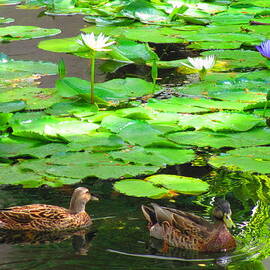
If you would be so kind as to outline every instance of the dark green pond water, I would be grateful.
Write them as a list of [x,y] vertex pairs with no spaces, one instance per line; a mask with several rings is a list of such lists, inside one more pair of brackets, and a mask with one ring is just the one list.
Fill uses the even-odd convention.
[[[149,238],[146,223],[140,209],[141,203],[151,203],[150,199],[133,198],[121,195],[112,191],[111,182],[92,180],[80,184],[89,187],[101,200],[87,204],[87,210],[94,219],[94,223],[89,232],[84,232],[68,235],[41,235],[13,233],[8,235],[0,233],[0,269],[53,269],[57,270],[96,269],[137,269],[242,269],[270,269],[270,261],[266,258],[270,255],[269,236],[269,193],[270,187],[266,179],[246,174],[241,175],[224,171],[212,171],[208,168],[195,169],[189,165],[180,167],[181,174],[187,176],[199,176],[211,183],[211,189],[207,194],[199,196],[180,196],[173,200],[157,200],[159,204],[194,212],[202,216],[209,217],[209,205],[213,196],[218,195],[225,195],[231,203],[233,218],[237,225],[233,232],[238,242],[238,247],[234,252],[221,254],[201,254],[171,248],[167,254],[162,254],[162,243]],[[87,60],[66,54],[56,54],[39,50],[36,46],[40,39],[1,44],[1,51],[13,59],[40,60],[57,62],[60,58],[64,58],[70,75],[87,78]],[[6,187],[0,190],[0,208],[16,205],[39,203],[51,204],[67,207],[74,187],[58,189],[42,188],[34,190],[30,189],[10,188]],[[84,24],[80,16],[37,17],[41,11],[17,10],[13,7],[0,7],[1,13],[15,18],[18,25],[31,25],[34,19],[37,26],[61,28],[63,32],[60,37],[65,37],[79,34],[79,30]],[[42,80],[44,86],[49,87],[53,86],[55,80],[51,77]],[[100,73],[97,77],[99,81],[103,81],[105,75]]]
[[[75,234],[55,234],[49,235],[28,233],[24,234],[19,233],[1,234],[0,241],[0,269],[142,269],[263,269],[267,269],[267,261],[262,262],[259,258],[263,258],[263,254],[268,252],[267,241],[269,234],[266,224],[267,219],[264,215],[265,211],[269,212],[268,203],[258,200],[256,207],[252,202],[255,196],[242,201],[242,193],[248,186],[242,187],[235,185],[227,197],[231,202],[234,220],[237,224],[237,228],[233,232],[238,241],[238,248],[231,253],[206,254],[171,248],[165,255],[162,251],[162,243],[154,239],[150,239],[140,207],[142,203],[148,203],[152,200],[127,197],[111,191],[111,183],[105,182],[92,181],[92,185],[81,184],[89,187],[100,200],[89,203],[87,209],[94,221],[89,231]],[[0,207],[33,203],[42,203],[58,205],[67,207],[73,187],[57,189],[46,188],[34,189],[24,189],[6,188],[1,190]],[[157,200],[159,204],[175,207],[188,211],[192,211],[208,218],[208,214],[204,205],[208,205],[211,201],[210,194],[197,197],[193,196],[180,196],[175,201]],[[228,183],[224,181],[218,188],[225,188]]]

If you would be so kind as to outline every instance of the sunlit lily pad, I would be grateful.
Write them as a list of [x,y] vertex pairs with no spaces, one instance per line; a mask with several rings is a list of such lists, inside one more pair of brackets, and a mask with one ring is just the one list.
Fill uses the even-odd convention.
[[[126,100],[130,98],[139,97],[149,94],[151,94],[160,89],[160,87],[155,87],[154,84],[141,79],[135,78],[127,78],[123,79],[115,79],[107,81],[103,83],[95,83],[95,94],[98,104],[102,101],[108,101],[117,102]],[[91,84],[87,81],[79,78],[73,77],[66,77],[61,80],[57,80],[56,86],[60,95],[64,97],[69,97],[80,96],[88,101],[90,98],[89,90]]]
[[59,177],[55,177],[48,175],[41,175],[34,173],[36,172],[22,170],[19,166],[2,166],[0,172],[0,184],[11,185],[23,185],[23,187],[28,188],[34,188],[39,187],[42,185],[47,185],[53,187],[57,187],[61,186],[65,184],[73,184],[77,183],[80,179],[72,178]]
[[18,100],[23,100],[27,104],[25,109],[42,109],[50,107],[52,105],[57,102],[61,102],[62,98],[61,97],[57,95],[56,90],[52,88],[40,88],[30,87],[27,87],[23,88],[17,88],[1,93],[0,100],[0,102],[10,102]]
[[256,51],[246,50],[217,50],[213,51],[214,50],[211,51],[203,52],[202,55],[214,55],[216,56],[218,60],[220,60],[224,61],[223,65],[228,68],[240,68],[253,67],[251,68],[260,67],[265,67],[267,59],[263,57],[260,53]]
[[270,172],[270,147],[248,147],[244,148],[232,150],[218,156],[214,156],[210,158],[209,163],[215,167],[220,167],[224,166],[234,170],[238,170],[250,172],[255,172],[265,174]]
[[131,3],[127,5],[120,11],[123,16],[135,19],[140,20],[143,22],[160,22],[165,21],[169,18],[168,17],[165,13],[158,9],[150,2],[143,0],[136,0],[138,1],[129,2]]
[[128,164],[119,161],[115,161],[111,158],[106,156],[103,152],[98,159],[98,155],[87,153],[83,156],[88,156],[88,160],[81,162],[82,159],[77,158],[81,156],[79,152],[74,155],[70,154],[64,155],[54,156],[51,158],[43,160],[32,160],[26,161],[20,164],[20,168],[30,170],[40,174],[46,174],[57,177],[77,178],[79,180],[88,177],[96,177],[102,179],[108,179],[124,177],[132,177],[143,174],[153,174],[160,168],[156,166],[144,166]]
[[0,156],[3,158],[14,157],[26,154],[28,149],[29,149],[38,145],[38,142],[34,140],[19,138],[14,137],[14,138],[5,137],[0,139]]
[[1,65],[0,66],[0,71],[17,72],[19,71],[28,72],[32,74],[36,74],[53,75],[57,74],[57,64],[52,63],[48,62],[38,61],[25,61],[15,60],[11,59],[4,55],[0,58]]
[[235,113],[217,112],[219,113],[214,113],[199,115],[183,115],[179,116],[179,124],[183,129],[194,128],[197,130],[205,129],[209,129],[215,131],[227,130],[236,131],[246,131],[251,129],[256,126],[265,126],[265,120],[249,114],[239,113]]
[[124,27],[125,26],[113,27],[101,27],[103,28],[93,26],[81,29],[84,32],[89,33],[93,32],[97,34],[102,33],[112,36],[116,36],[117,37],[121,36],[132,40],[145,42],[164,43],[177,43],[185,41],[181,36],[181,32],[171,28],[167,27],[162,27],[154,25],[142,25],[136,25],[132,26],[128,26]]
[[19,111],[25,108],[26,107],[26,103],[25,102],[21,100],[16,100],[18,101],[4,102],[0,102],[0,112],[7,113],[12,112]]
[[205,147],[208,146],[216,148],[231,147],[235,148],[249,146],[265,145],[270,144],[270,129],[268,128],[263,129],[257,128],[258,129],[253,129],[249,131],[243,132],[231,133],[227,133],[204,131],[195,131],[177,132],[173,134],[166,136],[171,140],[177,143],[187,145],[193,145],[201,147]]
[[176,175],[164,175],[155,175],[148,177],[143,180],[133,179],[128,179],[119,181],[114,184],[114,188],[120,192],[125,194],[129,196],[144,197],[156,198],[167,197],[171,197],[177,195],[178,193],[189,194],[199,194],[207,191],[209,186],[206,182],[196,178],[180,176]]
[[168,148],[149,148],[136,147],[117,152],[111,152],[111,155],[113,158],[122,160],[126,162],[130,162],[139,164],[150,165],[148,164],[160,166],[180,164],[185,163],[190,161],[194,158],[194,154],[193,150]]
[[150,182],[136,179],[128,179],[120,181],[119,181],[114,184],[114,188],[118,191],[125,194],[129,196],[141,197],[160,198],[167,195],[168,194],[168,190],[164,188],[157,186],[156,186],[151,183]]
[[154,185],[158,185],[177,192],[179,193],[188,194],[199,194],[207,191],[209,187],[209,184],[197,178],[181,176],[176,175],[158,174],[159,175],[154,175],[146,178],[146,180],[154,184]]
[[96,130],[100,125],[85,122],[77,120],[74,118],[62,118],[62,119],[54,117],[47,116],[39,119],[32,120],[30,119],[15,123],[12,126],[13,130],[13,134],[17,136],[27,137],[34,133],[48,138],[53,137],[57,138],[60,136],[68,139],[68,137],[74,135],[78,135],[89,134],[91,130]]
[[192,113],[196,113],[213,111],[213,109],[220,109],[237,110],[241,110],[247,105],[236,102],[227,102],[202,98],[180,98],[177,97],[163,100],[153,99],[149,100],[146,106],[148,106],[156,110],[166,112]]
[[[10,23],[16,21],[12,18],[8,18],[0,17],[0,24],[5,24]],[[1,1],[0,3],[1,5]]]
[[50,29],[42,28],[34,26],[8,26],[6,27],[0,27],[0,41],[7,41],[22,40],[35,38],[39,38],[47,36],[51,36],[59,34],[62,31],[58,29]]

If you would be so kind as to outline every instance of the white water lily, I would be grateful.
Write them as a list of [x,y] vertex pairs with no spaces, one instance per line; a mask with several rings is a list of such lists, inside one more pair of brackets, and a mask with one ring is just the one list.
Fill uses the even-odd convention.
[[95,51],[108,51],[111,49],[105,48],[115,43],[115,41],[107,42],[110,38],[111,37],[107,37],[101,33],[96,37],[95,36],[93,32],[89,34],[81,34],[82,41],[80,40],[77,42],[81,45],[85,45],[89,48]]
[[188,57],[188,60],[190,64],[182,63],[184,65],[192,69],[193,69],[197,70],[199,74],[200,80],[203,80],[205,77],[207,73],[207,70],[211,69],[215,64],[215,56],[211,55],[212,56],[200,57],[192,58]]
[[194,58],[188,57],[188,60],[191,65],[183,63],[182,64],[192,69],[195,69],[199,71],[204,70],[202,69],[208,70],[212,68],[214,66],[215,62],[215,56],[211,55],[211,56],[202,57],[198,57]]

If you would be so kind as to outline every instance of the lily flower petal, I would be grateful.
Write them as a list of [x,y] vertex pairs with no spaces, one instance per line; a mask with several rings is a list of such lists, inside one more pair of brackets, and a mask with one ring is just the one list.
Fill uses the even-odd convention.
[[258,46],[256,46],[256,48],[261,54],[263,56],[269,59],[270,59],[270,40],[267,40],[263,42]]
[[[110,38],[111,37],[107,37],[101,33],[96,37],[95,36],[93,32],[89,34],[81,34],[81,38],[84,45],[85,45],[89,48],[95,51],[107,51],[111,50],[107,48],[106,47],[110,46],[115,43],[115,41],[107,42]],[[78,43],[81,44],[81,42],[79,39]]]
[[214,66],[215,62],[215,56],[211,55],[211,56],[202,57],[198,57],[192,58],[188,57],[188,60],[190,64],[191,65],[183,63],[182,64],[190,68],[195,69],[199,71],[204,70],[202,69],[208,70],[212,68]]

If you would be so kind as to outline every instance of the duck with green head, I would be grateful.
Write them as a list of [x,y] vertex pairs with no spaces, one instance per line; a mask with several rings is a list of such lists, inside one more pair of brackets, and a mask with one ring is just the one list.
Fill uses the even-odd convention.
[[164,240],[164,242],[171,246],[187,249],[190,249],[202,252],[224,252],[233,250],[236,246],[236,241],[228,229],[235,226],[231,218],[231,214],[232,214],[229,202],[220,198],[216,198],[214,204],[213,212],[214,224],[196,215],[175,209],[160,206],[152,202],[152,207],[142,205],[142,210],[145,217],[148,222],[148,226],[151,236],[158,239]]

